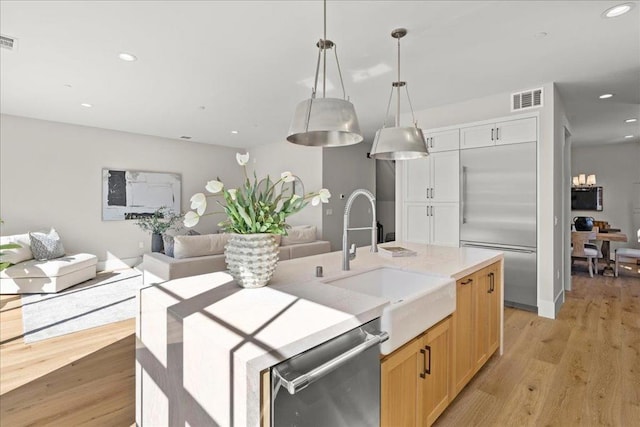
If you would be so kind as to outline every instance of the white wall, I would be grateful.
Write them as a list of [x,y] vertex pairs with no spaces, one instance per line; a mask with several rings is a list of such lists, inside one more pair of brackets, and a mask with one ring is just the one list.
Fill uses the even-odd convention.
[[[133,221],[102,221],[102,168],[109,168],[178,173],[182,175],[182,211],[189,210],[189,198],[195,193],[203,191],[207,181],[218,176],[229,186],[236,186],[240,183],[241,171],[235,160],[235,149],[188,142],[6,115],[1,115],[0,123],[0,216],[3,220],[2,236],[53,227],[58,230],[67,252],[88,252],[97,255],[101,263],[109,260],[107,267],[118,265],[118,259],[134,264],[143,253],[150,251],[150,235],[140,230]],[[196,228],[203,233],[217,230],[216,224],[225,217],[206,217]]]
[[591,216],[598,220],[607,221],[612,227],[619,228],[628,236],[629,242],[625,243],[611,242],[611,255],[616,247],[631,247],[640,248],[636,235],[637,231],[640,227],[640,216],[637,212],[634,216],[634,204],[640,184],[640,144],[636,142],[579,147],[574,145],[572,152],[572,175],[574,176],[580,173],[596,174],[597,185],[603,187],[603,212],[587,211],[572,211],[572,217],[579,216]]
[[395,232],[395,189],[396,161],[376,160],[376,199],[377,217],[379,221],[383,226],[384,236],[388,233]]
[[[544,106],[533,111],[539,112],[538,171],[538,191],[537,216],[538,238],[537,244],[538,264],[538,311],[541,316],[554,318],[557,309],[555,303],[557,281],[554,269],[562,256],[562,242],[554,237],[555,232],[554,217],[557,203],[555,185],[557,176],[556,171],[556,157],[562,153],[556,150],[556,145],[562,143],[556,140],[554,117],[555,88],[553,82],[530,86],[544,88]],[[523,112],[512,113],[510,109],[511,93],[507,92],[414,112],[420,128],[430,129],[506,117]],[[403,117],[401,123],[406,122],[406,117]]]
[[[375,182],[375,160],[366,157],[371,148],[371,143],[366,141],[359,144],[345,147],[323,148],[323,186],[331,191],[332,197],[329,203],[323,206],[323,238],[331,242],[332,251],[341,250],[342,242],[344,211],[347,199],[352,192],[357,189],[367,189],[376,195]],[[364,227],[371,226],[372,215],[369,202],[365,197],[360,196],[354,201],[349,222],[351,227]],[[368,246],[371,242],[371,235],[369,231],[355,231],[349,233],[349,241],[359,246]],[[344,194],[344,198],[339,197]]]
[[[276,142],[252,148],[249,152],[251,157],[250,166],[254,168],[259,178],[267,175],[278,180],[282,172],[289,171],[300,178],[304,185],[305,193],[315,192],[322,188],[322,149],[318,147],[307,147],[294,144],[284,141]],[[323,236],[322,210],[320,206],[313,207],[310,203],[306,208],[288,218],[287,223],[291,225],[316,225],[319,239]]]

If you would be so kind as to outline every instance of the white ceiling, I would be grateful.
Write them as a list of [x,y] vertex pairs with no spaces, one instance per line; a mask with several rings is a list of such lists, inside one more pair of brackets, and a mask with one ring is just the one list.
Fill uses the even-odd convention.
[[[1,34],[18,38],[18,48],[14,53],[1,48],[1,113],[172,138],[191,136],[193,141],[243,147],[284,140],[296,104],[311,95],[304,82],[314,75],[317,52],[315,44],[322,35],[322,1],[66,1],[1,1]],[[623,123],[624,118],[640,117],[640,3],[627,14],[613,19],[601,18],[602,11],[622,1],[328,1],[327,37],[336,42],[348,96],[355,105],[366,137],[370,138],[383,121],[391,83],[395,78],[396,45],[389,32],[401,26],[410,30],[402,42],[402,79],[408,81],[414,109],[419,110],[497,93],[533,88],[550,81],[557,82],[569,115],[575,144],[621,143],[627,134],[640,135],[640,125]],[[133,52],[140,60],[130,63],[117,59],[118,52]],[[338,85],[333,61],[329,61],[328,79]],[[617,96],[604,102],[596,96],[607,91]],[[333,89],[326,95],[339,97],[341,93]],[[79,106],[83,102],[94,104],[93,109]],[[534,36],[544,31],[548,37]]]

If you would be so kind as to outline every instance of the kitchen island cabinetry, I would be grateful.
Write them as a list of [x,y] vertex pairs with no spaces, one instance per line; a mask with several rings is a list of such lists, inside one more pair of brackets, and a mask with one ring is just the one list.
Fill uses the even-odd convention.
[[381,363],[381,426],[430,426],[500,346],[502,269],[500,260],[458,279],[456,283],[456,308],[453,314],[446,318],[383,359]]
[[451,398],[451,371],[450,367],[452,339],[451,334],[451,315],[382,360],[381,365],[381,426],[430,426],[447,406]]
[[474,273],[464,277],[456,282],[456,310],[453,315],[454,356],[453,365],[454,397],[460,392],[499,347],[500,337],[501,285],[501,270],[500,263],[495,263]]

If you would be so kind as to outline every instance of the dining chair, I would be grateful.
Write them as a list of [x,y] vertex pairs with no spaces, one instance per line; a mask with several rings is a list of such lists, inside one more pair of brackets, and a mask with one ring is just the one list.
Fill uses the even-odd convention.
[[572,264],[574,258],[586,258],[588,265],[590,277],[593,277],[593,269],[598,275],[598,259],[602,257],[602,253],[596,244],[589,242],[596,239],[596,230],[590,231],[573,231],[571,236],[572,242]]
[[[615,252],[615,277],[619,277],[619,268],[620,258],[628,258],[635,259],[636,261],[640,259],[640,249],[628,248],[617,248]],[[637,232],[638,241],[640,244],[640,228]]]

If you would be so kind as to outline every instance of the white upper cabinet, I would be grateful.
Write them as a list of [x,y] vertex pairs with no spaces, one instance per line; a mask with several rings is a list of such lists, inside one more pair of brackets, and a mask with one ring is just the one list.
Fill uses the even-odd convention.
[[527,118],[498,122],[490,124],[467,127],[462,128],[460,132],[460,148],[464,149],[496,145],[518,143],[532,142],[537,141],[537,120],[534,116]]
[[404,180],[403,185],[405,202],[459,202],[459,150],[432,153],[428,157],[419,159],[406,161],[404,164]]
[[535,117],[523,119],[501,122],[496,124],[496,139],[495,141],[497,145],[504,144],[520,143],[533,142],[537,141],[537,121]]
[[427,213],[430,217],[429,232],[429,243],[436,245],[449,246],[459,246],[459,204],[455,203],[432,204]]
[[460,136],[459,129],[450,130],[435,132],[426,131],[424,135],[430,153],[433,153],[443,151],[458,150],[460,147]]

